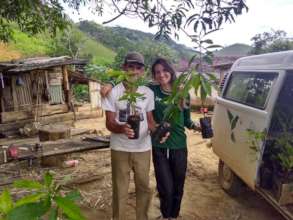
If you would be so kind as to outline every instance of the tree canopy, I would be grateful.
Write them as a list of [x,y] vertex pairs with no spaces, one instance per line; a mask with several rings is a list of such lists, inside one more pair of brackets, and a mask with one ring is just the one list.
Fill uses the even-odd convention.
[[150,0],[140,0],[136,1],[130,0],[112,0],[110,1],[96,0],[23,0],[2,0],[0,7],[0,40],[6,41],[12,38],[12,33],[11,24],[17,23],[21,30],[31,34],[35,34],[47,30],[52,34],[56,33],[56,29],[64,29],[68,24],[64,10],[65,6],[78,11],[81,6],[87,6],[91,12],[102,16],[106,4],[114,8],[115,15],[112,16],[114,17],[105,23],[110,22],[122,16],[134,15],[148,23],[149,27],[158,26],[158,32],[157,37],[167,37],[173,34],[178,38],[178,32],[189,26],[193,27],[194,33],[202,32],[206,33],[219,29],[224,22],[235,22],[235,16],[242,14],[243,10],[248,10],[245,0],[180,0],[172,1]]
[[285,31],[281,30],[270,30],[272,31],[260,33],[251,38],[251,40],[253,43],[253,48],[251,52],[251,54],[260,54],[272,52],[284,51],[288,50],[293,49],[293,43],[292,39],[287,38],[287,34]]

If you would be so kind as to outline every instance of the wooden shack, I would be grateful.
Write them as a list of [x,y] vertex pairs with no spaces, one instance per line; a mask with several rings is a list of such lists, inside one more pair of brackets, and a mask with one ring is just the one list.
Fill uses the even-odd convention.
[[[83,60],[75,60],[69,57],[64,56],[62,57],[54,57],[34,58],[0,63],[0,133],[6,133],[12,131],[16,131],[27,123],[36,122],[41,122],[41,124],[46,124],[65,121],[76,120],[81,118],[98,117],[102,115],[102,111],[100,107],[99,95],[98,90],[100,85],[95,80],[90,79],[80,72],[80,68],[87,63]],[[76,106],[73,97],[72,88],[74,84],[85,84],[89,85],[89,93],[90,97],[89,102]],[[77,64],[78,68],[74,68]]]

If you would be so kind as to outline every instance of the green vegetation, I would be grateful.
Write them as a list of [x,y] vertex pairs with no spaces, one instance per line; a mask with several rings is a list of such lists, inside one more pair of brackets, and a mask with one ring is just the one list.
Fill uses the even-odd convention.
[[47,38],[43,35],[30,36],[19,30],[15,28],[13,31],[13,41],[10,41],[9,45],[14,49],[20,52],[24,58],[25,57],[42,56],[49,54],[51,50],[50,46],[52,42],[52,40]]
[[266,129],[265,129],[262,131],[256,131],[252,129],[247,129],[246,131],[248,139],[247,143],[252,152],[251,153],[254,158],[252,159],[257,160],[258,160],[261,152],[262,144],[264,143],[267,133]]
[[124,100],[128,102],[131,108],[131,113],[134,114],[136,113],[136,109],[135,105],[137,100],[140,99],[145,99],[144,94],[141,94],[137,92],[137,88],[140,86],[146,85],[148,82],[145,76],[141,76],[139,77],[129,74],[124,71],[120,70],[114,70],[110,68],[105,68],[95,65],[89,65],[87,69],[88,74],[93,76],[97,79],[102,83],[107,83],[112,82],[116,85],[122,82],[124,83],[126,87],[126,92],[125,90],[124,95],[118,100]]
[[88,58],[93,63],[101,65],[107,65],[111,64],[114,60],[115,52],[105,46],[99,42],[94,40],[86,34],[81,31],[72,23],[72,26],[67,28],[64,32],[57,33],[56,37],[52,41],[52,50],[50,55],[57,56],[64,55],[68,55],[74,58]]
[[89,101],[90,101],[89,98],[89,86],[87,85],[77,84],[72,86],[74,87],[72,88],[74,96],[75,96],[75,100],[80,102]]
[[150,66],[153,61],[158,57],[163,57],[171,61],[175,61],[180,58],[185,58],[189,59],[195,52],[185,46],[177,44],[171,40],[166,41],[160,40],[154,41],[154,35],[152,34],[120,27],[105,27],[100,25],[93,22],[83,21],[78,24],[79,29],[87,34],[97,41],[117,52],[117,56],[115,57],[115,61],[112,67],[116,69],[119,69],[127,52],[130,51],[137,51],[143,54],[145,58],[145,62],[146,66]]
[[45,56],[61,56],[66,55],[77,58],[87,58],[91,60],[91,62],[101,65],[107,65],[111,64],[114,60],[115,56],[115,52],[92,39],[84,33],[79,30],[73,25],[72,27],[68,27],[65,32],[58,32],[54,38],[47,33],[43,33],[32,36],[20,31],[15,25],[13,32],[13,40],[10,40],[4,50],[10,51],[8,50],[15,51],[19,56],[8,56],[4,53],[0,54],[0,60],[6,60],[10,57],[15,58],[23,57],[22,58],[28,57]]
[[285,31],[281,30],[272,30],[269,32],[265,32],[258,34],[257,34],[251,39],[253,42],[253,48],[251,52],[251,54],[260,54],[274,52],[282,51],[291,50],[293,49],[293,43],[292,39],[287,38],[287,34]]
[[15,201],[13,199],[10,193],[7,189],[3,191],[0,197],[0,216],[2,220],[39,220],[46,219],[55,220],[59,219],[78,220],[85,220],[85,218],[82,214],[79,207],[75,203],[76,200],[80,199],[80,195],[78,191],[73,191],[66,193],[61,191],[62,187],[69,180],[68,176],[64,178],[60,183],[53,179],[53,175],[47,172],[44,176],[42,181],[26,180],[18,180],[14,182],[14,187],[20,189],[28,191],[28,193]]

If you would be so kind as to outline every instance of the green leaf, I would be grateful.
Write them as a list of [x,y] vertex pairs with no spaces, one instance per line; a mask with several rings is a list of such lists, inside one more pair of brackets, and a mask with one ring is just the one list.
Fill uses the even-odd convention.
[[72,200],[70,201],[75,201],[81,199],[81,195],[79,191],[77,190],[73,190],[75,191],[72,191],[66,194],[65,197],[67,199]]
[[52,183],[53,183],[53,176],[48,172],[46,172],[44,176],[44,184],[49,188],[50,188]]
[[40,201],[42,202],[34,203],[28,203],[17,207],[11,210],[7,215],[7,220],[36,220],[42,216],[46,214],[50,207],[50,203],[49,203],[46,201]]
[[50,211],[49,215],[48,220],[57,220],[58,218],[58,209],[56,208],[52,208]]
[[47,195],[44,193],[35,193],[37,194],[32,194],[24,197],[18,200],[15,204],[16,207],[29,203],[33,203],[39,201],[40,199],[45,197]]
[[179,108],[178,107],[174,109],[173,118],[172,119],[172,123],[179,123],[180,121],[180,112],[181,112]]
[[236,116],[232,121],[231,126],[232,131],[236,126],[239,118],[239,116]]
[[233,114],[228,110],[227,111],[228,117],[231,125],[232,122],[233,117],[234,118]]
[[206,73],[206,74],[208,77],[210,81],[217,81],[217,79],[215,75],[214,76],[215,72],[214,74],[210,73]]
[[196,58],[198,57],[198,54],[196,54],[192,56],[188,63],[189,68],[195,59]]
[[207,81],[206,81],[204,77],[201,77],[201,88],[202,86],[204,90],[207,95],[211,95],[211,84]]
[[42,184],[36,181],[30,180],[18,180],[13,183],[14,187],[18,188],[33,189],[42,189],[45,187]]
[[5,214],[9,212],[13,207],[13,203],[10,193],[7,189],[4,189],[4,190],[1,195],[0,198],[0,212],[5,213]]
[[211,45],[205,48],[207,49],[218,48],[222,48],[222,46],[220,45]]
[[212,44],[213,44],[213,41],[210,39],[207,39],[199,42],[203,43]]
[[164,109],[163,113],[164,117],[163,115],[163,120],[167,120],[167,121],[171,120],[172,117],[171,117],[173,113],[172,112],[174,106],[171,104],[170,105],[166,105],[168,106]]
[[201,81],[200,76],[201,75],[197,74],[193,77],[193,87],[195,90],[195,92],[196,94],[200,85],[200,79]]
[[200,97],[202,102],[204,102],[206,100],[207,94],[204,88],[202,87],[204,86],[200,86]]
[[71,219],[74,220],[85,220],[85,218],[81,213],[80,208],[70,200],[65,198],[59,197],[61,196],[56,196],[55,199],[55,201],[58,206],[64,213],[67,216]]

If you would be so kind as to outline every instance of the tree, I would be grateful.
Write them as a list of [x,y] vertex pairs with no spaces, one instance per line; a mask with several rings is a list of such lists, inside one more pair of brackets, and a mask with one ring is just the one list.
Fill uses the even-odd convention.
[[79,58],[81,54],[80,54],[85,44],[84,44],[87,39],[83,33],[75,27],[71,26],[66,28],[65,31],[58,33],[56,36],[53,40],[52,44],[53,49],[53,53],[55,56],[58,55],[68,55],[74,58]]
[[33,34],[41,32],[47,29],[54,34],[57,29],[63,29],[68,25],[62,4],[64,4],[68,7],[78,11],[81,5],[87,5],[95,13],[101,15],[106,4],[112,6],[116,15],[106,23],[113,21],[123,15],[134,15],[148,23],[149,27],[158,26],[157,37],[168,37],[171,33],[177,38],[180,30],[192,25],[195,33],[200,29],[206,33],[213,30],[218,30],[224,22],[235,22],[235,16],[242,14],[243,10],[248,10],[244,0],[179,0],[166,3],[166,1],[156,0],[140,0],[136,1],[128,0],[115,0],[109,1],[95,0],[96,4],[92,5],[90,0],[21,0],[2,0],[0,8],[1,13],[0,20],[0,39],[4,41],[11,39],[12,35],[11,22],[17,23],[21,30]]
[[264,32],[260,34],[256,34],[252,39],[251,37],[251,41],[253,41],[253,48],[251,52],[251,54],[259,54],[273,52],[283,51],[293,49],[293,42],[287,38],[287,34],[285,31],[281,30],[272,30],[269,32]]
[[115,57],[114,64],[113,62],[112,67],[115,69],[120,69],[124,61],[124,58],[129,51],[137,51],[144,55],[145,65],[147,67],[151,66],[155,59],[159,57],[163,57],[169,60],[174,61],[176,56],[175,55],[173,50],[167,47],[164,43],[160,43],[160,42],[154,44],[154,43],[147,40],[145,40],[143,44],[131,45],[133,46],[127,47],[120,47]]
[[45,0],[41,1],[37,0],[2,0],[0,8],[0,40],[7,41],[12,38],[13,29],[12,28],[13,23],[16,23],[22,31],[31,34],[36,34],[41,32],[45,30],[49,30],[49,32],[54,34],[58,28],[62,29],[66,27],[67,23],[63,9],[61,5],[58,1],[52,0]]

